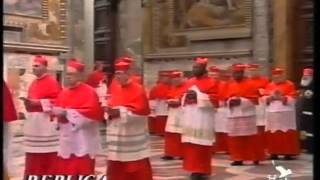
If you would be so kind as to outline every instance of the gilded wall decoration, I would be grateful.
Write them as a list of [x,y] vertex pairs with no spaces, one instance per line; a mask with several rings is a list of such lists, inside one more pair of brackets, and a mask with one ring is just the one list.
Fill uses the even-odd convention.
[[65,40],[66,26],[66,0],[5,0],[4,5],[4,26],[15,26],[15,24],[24,24],[19,26],[23,28],[23,42],[39,43],[48,44],[66,44]]
[[251,37],[252,27],[252,8],[253,4],[252,0],[156,0],[151,2],[151,27],[148,27],[153,30],[150,34],[151,40],[151,45],[152,52],[146,52],[149,54],[171,52],[190,52],[190,44],[194,41],[239,38],[247,38]]
[[48,7],[48,17],[47,17],[45,22],[39,23],[31,23],[29,27],[29,34],[31,38],[29,39],[36,41],[37,39],[42,40],[58,40],[60,39],[59,20],[59,1],[55,0],[48,0],[47,9]]

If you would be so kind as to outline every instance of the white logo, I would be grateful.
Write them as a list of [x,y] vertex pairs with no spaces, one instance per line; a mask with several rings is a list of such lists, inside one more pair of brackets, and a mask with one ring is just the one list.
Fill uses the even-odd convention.
[[272,163],[275,168],[280,174],[281,175],[276,176],[278,175],[269,175],[267,176],[268,180],[289,180],[289,175],[293,174],[291,169],[286,169],[282,166],[278,165],[276,165],[274,160],[273,159]]

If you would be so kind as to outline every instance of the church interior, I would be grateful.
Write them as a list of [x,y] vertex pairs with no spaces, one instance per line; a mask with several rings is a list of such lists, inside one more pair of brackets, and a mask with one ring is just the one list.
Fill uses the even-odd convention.
[[[35,56],[42,55],[48,59],[48,71],[63,85],[67,66],[67,60],[71,58],[79,59],[86,66],[85,77],[94,70],[95,64],[100,63],[104,64],[106,73],[112,78],[115,71],[114,63],[117,58],[124,55],[132,57],[135,62],[135,71],[142,77],[143,85],[148,93],[157,80],[158,72],[170,69],[177,69],[183,72],[186,77],[190,77],[192,73],[192,64],[195,57],[208,57],[208,65],[213,65],[225,70],[234,63],[255,64],[260,65],[263,75],[271,78],[272,68],[279,67],[285,69],[285,76],[298,87],[302,76],[303,68],[313,68],[313,17],[314,5],[312,0],[13,0],[3,0],[3,76],[11,91],[16,108],[19,113],[24,111],[23,106],[19,98],[27,95],[29,86],[34,78],[32,71],[32,63]],[[212,169],[215,169],[210,179],[241,180],[250,180],[267,179],[278,173],[272,161],[264,161],[261,166],[251,166],[235,167],[229,166],[228,156],[224,154],[215,154],[212,158]],[[163,137],[151,136],[151,163],[153,171],[153,180],[181,180],[188,179],[188,174],[181,167],[181,161],[164,161],[160,158],[163,153]],[[23,123],[26,119],[20,119],[11,126],[14,133],[11,144],[9,171],[12,180],[19,180],[23,177],[24,167],[24,153],[22,149],[23,135]],[[290,179],[297,180],[307,180],[313,178],[313,155],[302,153],[298,160],[290,161],[280,161],[276,163],[290,169],[293,173]],[[99,175],[105,174],[106,156],[105,148],[97,155],[95,173]],[[105,140],[106,130],[102,125],[100,129],[103,148],[108,144]]]

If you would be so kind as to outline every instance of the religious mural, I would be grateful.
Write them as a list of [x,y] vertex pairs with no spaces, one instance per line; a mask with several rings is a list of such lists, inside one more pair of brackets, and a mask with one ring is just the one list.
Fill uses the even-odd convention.
[[39,23],[31,23],[29,29],[30,29],[29,33],[32,41],[36,41],[37,39],[42,40],[52,40],[56,41],[60,40],[60,33],[59,24],[60,26],[59,17],[59,1],[55,0],[48,0],[48,5],[47,3],[48,11],[48,16],[46,20],[46,21]]
[[179,0],[175,0],[174,4],[175,8],[174,19],[175,28],[179,30],[185,30],[208,29],[225,28],[239,26],[246,24],[245,0],[189,0],[183,1]]
[[173,29],[172,28],[172,20],[169,15],[170,13],[170,3],[167,3],[169,2],[164,0],[162,1],[158,1],[158,3],[157,5],[159,9],[157,10],[162,14],[158,17],[159,21],[159,47],[162,48],[168,48],[166,47],[175,48],[184,47],[186,46],[188,42],[185,36],[177,35],[175,35],[171,33]]
[[4,25],[8,27],[16,27],[18,24],[18,27],[23,29],[24,37],[21,39],[25,42],[39,43],[48,44],[65,44],[66,28],[66,7],[65,0],[4,0]]
[[42,17],[42,0],[4,0],[3,3],[3,11],[6,13],[22,15],[29,16],[33,16]]
[[152,52],[147,53],[164,53],[169,51],[174,52],[187,52],[190,46],[193,41],[197,41],[221,39],[242,38],[247,38],[251,36],[252,28],[252,0],[157,0],[155,1],[151,1],[150,25],[152,30],[149,34],[151,38],[151,42],[149,45]]

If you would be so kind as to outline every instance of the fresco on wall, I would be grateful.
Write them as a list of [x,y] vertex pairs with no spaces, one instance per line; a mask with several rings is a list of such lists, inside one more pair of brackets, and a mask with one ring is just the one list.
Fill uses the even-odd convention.
[[145,29],[150,28],[151,30],[144,36],[150,36],[145,38],[146,39],[150,38],[150,46],[146,48],[150,51],[146,54],[164,54],[168,52],[176,53],[177,52],[183,53],[189,51],[191,45],[196,41],[202,41],[222,39],[247,38],[252,35],[252,18],[253,0],[158,0],[156,1],[152,1],[152,8],[149,8],[151,13],[146,13],[148,17],[149,22],[143,22],[146,24],[150,22],[149,27],[145,25]]
[[227,28],[237,26],[241,26],[245,25],[246,21],[246,7],[245,7],[247,0],[188,0],[184,1],[180,0],[175,0],[175,14],[174,21],[175,27],[179,30],[185,30],[208,29]]
[[37,23],[31,23],[29,26],[29,33],[32,41],[41,40],[50,40],[59,41],[61,36],[60,32],[59,11],[59,1],[55,0],[48,0],[47,9],[48,7],[48,17],[45,22]]
[[5,13],[16,14],[20,15],[33,16],[42,17],[42,0],[4,0],[3,3],[3,10]]
[[158,3],[157,5],[159,9],[160,16],[159,17],[159,25],[160,23],[159,30],[159,47],[162,48],[174,48],[183,47],[187,46],[188,41],[187,41],[186,37],[178,35],[173,35],[172,32],[173,32],[170,15],[170,7],[168,1],[162,0],[164,1],[160,1],[156,2]]
[[67,43],[66,38],[66,13],[67,15],[66,6],[66,0],[5,0],[3,4],[4,4],[4,25],[10,27],[16,27],[21,28],[23,33],[22,41],[25,42],[47,44],[57,44],[64,45]]

